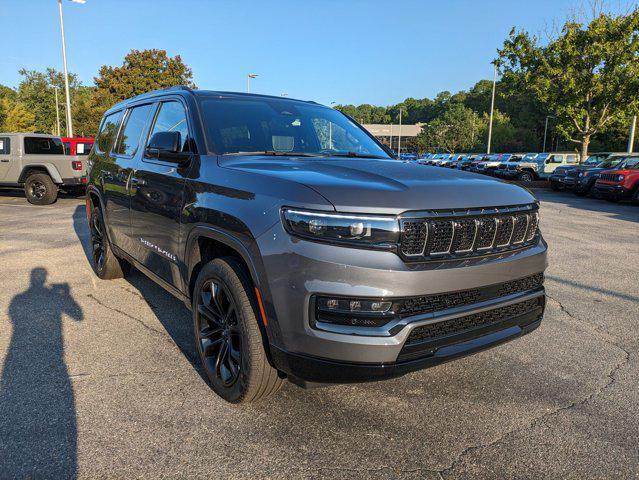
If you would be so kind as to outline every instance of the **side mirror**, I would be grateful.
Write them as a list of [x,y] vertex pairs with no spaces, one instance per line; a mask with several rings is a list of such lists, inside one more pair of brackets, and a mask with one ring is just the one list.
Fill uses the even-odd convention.
[[180,151],[181,141],[181,136],[180,132],[174,131],[166,131],[153,134],[145,150],[145,156],[148,158],[154,158],[176,163],[181,163],[190,158],[190,153]]

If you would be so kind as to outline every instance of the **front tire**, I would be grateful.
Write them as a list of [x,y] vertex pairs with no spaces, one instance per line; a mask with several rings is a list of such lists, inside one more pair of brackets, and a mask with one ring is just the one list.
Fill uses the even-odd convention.
[[529,183],[533,182],[534,178],[532,174],[528,172],[523,172],[518,175],[518,180],[525,183]]
[[91,216],[89,220],[91,248],[91,265],[94,272],[100,279],[107,280],[121,278],[125,277],[130,271],[130,264],[127,262],[116,257],[112,250],[107,236],[102,213],[99,207],[95,206],[92,210]]
[[53,203],[57,200],[58,192],[58,188],[49,175],[45,173],[32,173],[27,178],[24,185],[25,194],[28,202],[35,205],[48,205]]
[[199,356],[211,388],[226,401],[237,404],[253,402],[269,397],[279,389],[283,382],[278,373],[269,363],[264,347],[255,307],[251,300],[253,296],[249,281],[240,264],[232,257],[216,258],[204,266],[198,276],[193,295],[194,335]]

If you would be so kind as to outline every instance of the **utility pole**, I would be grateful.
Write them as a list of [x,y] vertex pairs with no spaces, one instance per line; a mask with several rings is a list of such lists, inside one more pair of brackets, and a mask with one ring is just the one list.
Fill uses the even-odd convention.
[[497,68],[497,62],[494,62],[494,73],[492,93],[490,114],[489,125],[487,145],[487,154],[490,154],[491,146],[492,133],[493,117],[495,97],[496,86]]
[[66,110],[67,136],[72,138],[73,134],[72,121],[70,97],[67,63],[66,54],[66,47],[65,38],[63,17],[62,6],[62,0],[58,0],[62,45],[63,63],[65,87],[66,103]]
[[545,153],[546,149],[546,144],[548,125],[548,119],[551,118],[556,118],[553,116],[548,115],[545,120],[544,137],[543,144],[542,153]]
[[250,81],[251,79],[255,79],[258,75],[259,74],[249,73],[247,76],[247,93],[250,93]]
[[56,135],[59,136],[61,135],[60,123],[59,110],[58,89],[59,88],[55,85],[52,87],[54,88],[55,98],[56,118],[56,127],[57,125]]
[[401,153],[401,146],[402,126],[402,112],[403,108],[401,106],[399,109],[399,125],[398,144],[398,158],[400,157]]
[[627,150],[628,153],[633,153],[634,145],[635,132],[637,120],[637,115],[634,115],[631,124],[630,132]]
[[390,128],[390,133],[389,144],[389,148],[392,149],[393,130],[393,125],[391,121]]

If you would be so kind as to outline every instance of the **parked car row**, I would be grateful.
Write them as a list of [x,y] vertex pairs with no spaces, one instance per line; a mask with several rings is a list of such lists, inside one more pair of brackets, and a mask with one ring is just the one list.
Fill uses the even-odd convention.
[[624,199],[633,199],[639,202],[639,154],[613,153],[599,153],[591,155],[583,164],[567,168],[557,169],[549,179],[551,187],[555,190],[567,190],[581,196],[590,195],[613,201],[618,201]]
[[582,196],[591,194],[611,200],[632,199],[639,201],[639,154],[631,154],[616,152],[600,152],[590,155],[583,163],[579,164],[579,154],[572,152],[552,152],[546,153],[457,154],[426,154],[417,159],[418,163],[443,167],[460,169],[492,176],[508,180],[517,180],[525,183],[540,180],[548,180],[554,190],[568,190]]
[[579,156],[572,152],[554,152],[552,153],[506,153],[484,154],[428,154],[417,160],[419,163],[459,169],[493,176],[501,178],[526,182],[549,178],[556,168],[563,166],[574,166],[578,164]]

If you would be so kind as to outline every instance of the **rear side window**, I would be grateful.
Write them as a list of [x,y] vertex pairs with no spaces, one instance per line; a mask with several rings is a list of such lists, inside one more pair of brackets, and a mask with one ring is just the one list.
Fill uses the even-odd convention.
[[76,155],[88,155],[90,152],[93,145],[92,143],[80,142],[76,144]]
[[107,116],[104,119],[96,140],[96,150],[103,153],[108,151],[112,144],[122,117],[122,111],[118,111]]
[[567,158],[566,161],[568,163],[576,163],[577,159],[577,156],[574,154],[570,154],[565,158]]
[[62,155],[65,153],[63,144],[61,139],[57,138],[35,137],[25,137],[24,140],[25,154],[40,155],[55,155],[59,154]]
[[147,124],[153,105],[149,104],[140,106],[129,109],[114,148],[114,153],[129,156],[133,156],[137,150],[143,132]]
[[8,137],[0,137],[0,155],[6,155],[10,154],[10,138]]

